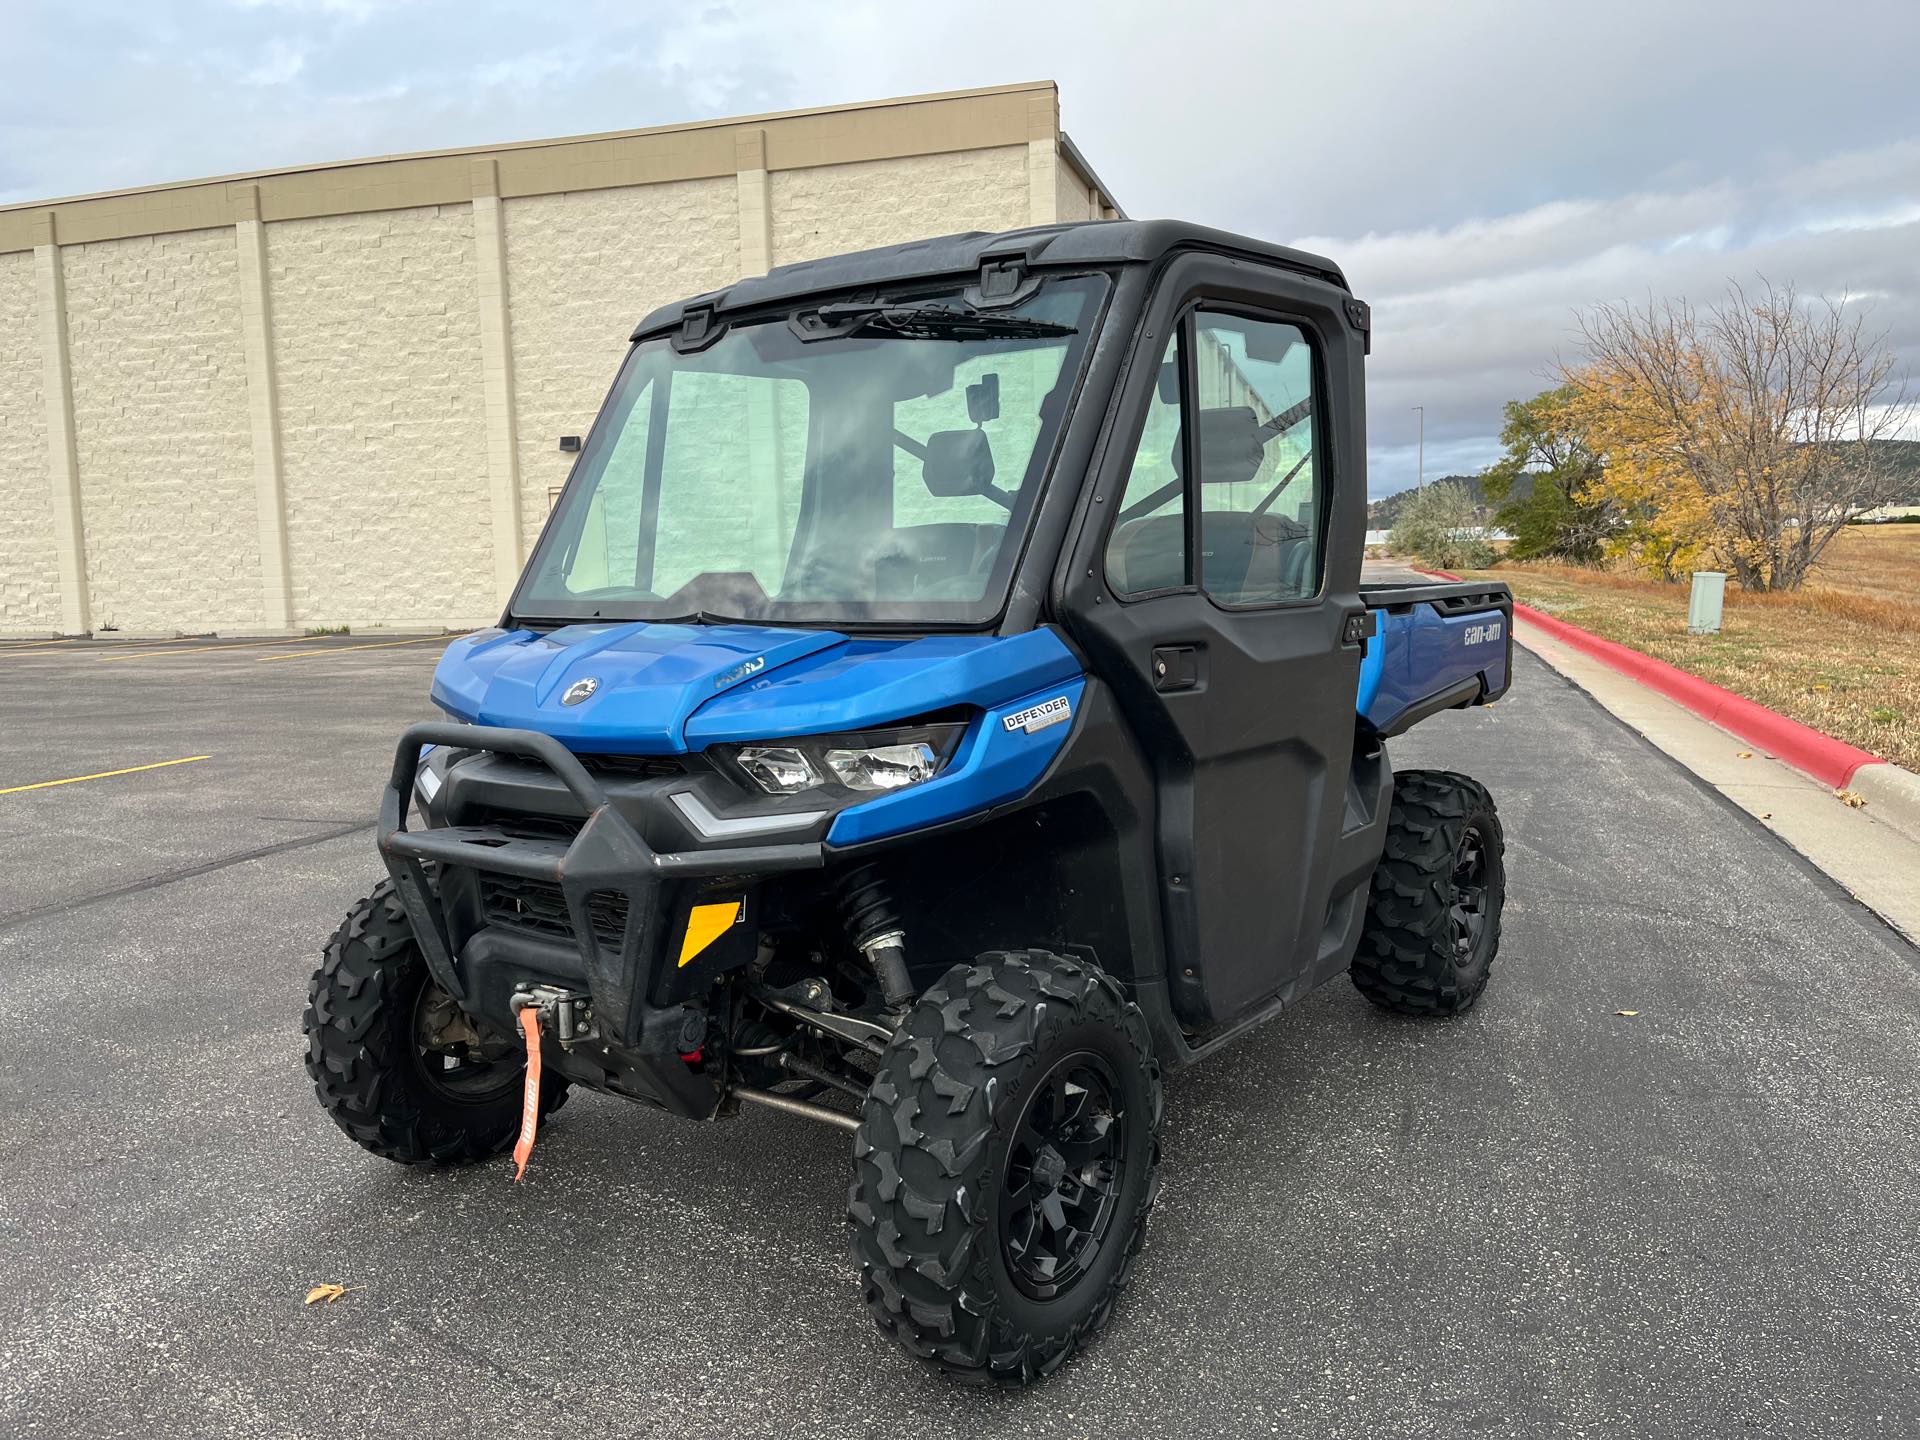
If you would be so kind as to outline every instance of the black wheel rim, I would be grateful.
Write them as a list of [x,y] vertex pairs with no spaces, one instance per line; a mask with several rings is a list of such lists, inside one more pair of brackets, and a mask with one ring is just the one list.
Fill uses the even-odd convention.
[[1486,928],[1488,905],[1489,871],[1485,838],[1478,826],[1468,825],[1462,835],[1452,874],[1453,904],[1449,910],[1456,967],[1469,967],[1477,960]]
[[415,1002],[413,1055],[423,1080],[434,1090],[449,1100],[469,1104],[490,1102],[521,1085],[526,1061],[521,1047],[494,1027],[463,1014],[450,995],[428,982]]
[[1125,1177],[1128,1125],[1113,1067],[1100,1055],[1082,1051],[1059,1060],[1037,1083],[1024,1108],[1009,1145],[998,1207],[1003,1260],[1018,1288],[1035,1299],[1050,1300],[1064,1295],[1087,1275],[1108,1242]]

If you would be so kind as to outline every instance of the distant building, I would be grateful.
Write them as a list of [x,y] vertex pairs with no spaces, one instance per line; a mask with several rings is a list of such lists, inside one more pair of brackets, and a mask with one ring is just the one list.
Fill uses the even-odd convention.
[[290,631],[319,626],[463,626],[493,621],[574,458],[564,439],[587,430],[636,321],[658,304],[791,261],[951,232],[1114,216],[1117,208],[1059,127],[1057,87],[1038,83],[730,120],[309,166],[0,208],[0,634]]

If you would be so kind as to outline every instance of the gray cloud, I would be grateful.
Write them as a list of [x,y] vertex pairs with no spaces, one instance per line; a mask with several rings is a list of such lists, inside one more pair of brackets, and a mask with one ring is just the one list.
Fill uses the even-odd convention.
[[1729,280],[1790,280],[1808,295],[1852,296],[1906,356],[1920,356],[1920,289],[1914,267],[1920,252],[1920,142],[1904,142],[1846,154],[1745,185],[1725,182],[1689,191],[1629,194],[1604,201],[1555,201],[1528,211],[1441,228],[1304,242],[1341,258],[1353,285],[1375,305],[1375,367],[1370,381],[1375,494],[1403,487],[1413,476],[1410,405],[1426,405],[1430,463],[1436,446],[1448,468],[1474,469],[1493,458],[1498,402],[1543,389],[1559,356],[1577,357],[1576,312],[1595,303],[1682,294],[1704,304],[1720,300]]
[[0,202],[363,154],[581,132],[1048,76],[1060,80],[1066,125],[1134,214],[1177,214],[1322,250],[1340,261],[1376,313],[1370,400],[1371,488],[1377,495],[1413,482],[1414,405],[1426,406],[1428,474],[1478,467],[1492,456],[1501,402],[1542,388],[1582,306],[1654,294],[1717,297],[1729,277],[1793,280],[1805,291],[1861,295],[1907,356],[1920,358],[1920,95],[1912,79],[1920,12],[1909,0],[1859,0],[1818,10],[1779,0],[1618,0],[1602,9],[1483,0],[1309,6],[1109,0],[1097,5],[921,7],[871,0],[720,4],[593,0],[563,7],[488,0],[225,0],[158,6],[147,0],[12,0],[0,62]]

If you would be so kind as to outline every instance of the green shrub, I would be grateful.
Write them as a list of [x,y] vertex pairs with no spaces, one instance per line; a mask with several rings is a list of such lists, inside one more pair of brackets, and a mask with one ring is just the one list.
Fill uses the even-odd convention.
[[1483,521],[1471,494],[1458,483],[1442,481],[1426,487],[1407,502],[1392,534],[1394,551],[1437,569],[1480,569],[1492,563],[1495,553],[1483,532]]

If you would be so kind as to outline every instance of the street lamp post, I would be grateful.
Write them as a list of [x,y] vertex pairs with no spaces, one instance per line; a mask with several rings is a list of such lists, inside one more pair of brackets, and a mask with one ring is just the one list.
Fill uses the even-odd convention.
[[1419,437],[1417,483],[1417,488],[1423,491],[1424,487],[1424,406],[1410,407],[1419,414]]

